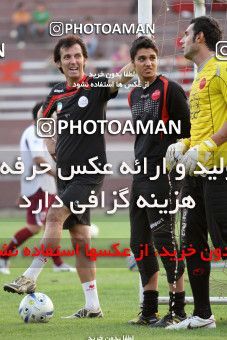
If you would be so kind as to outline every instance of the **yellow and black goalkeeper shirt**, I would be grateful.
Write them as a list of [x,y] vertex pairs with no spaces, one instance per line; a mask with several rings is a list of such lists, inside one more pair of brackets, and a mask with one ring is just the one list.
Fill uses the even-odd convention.
[[[202,69],[199,69],[196,77],[193,82],[190,97],[191,129],[191,147],[198,144],[210,137],[220,129],[227,120],[227,61],[218,61],[215,57],[211,57],[203,66]],[[224,165],[227,166],[227,142],[219,146],[212,159],[207,165],[210,169],[215,165],[219,166],[220,162],[220,157],[224,157]]]

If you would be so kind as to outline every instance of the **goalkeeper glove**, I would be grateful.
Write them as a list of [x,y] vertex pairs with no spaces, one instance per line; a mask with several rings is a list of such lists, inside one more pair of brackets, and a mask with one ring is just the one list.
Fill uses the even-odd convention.
[[167,170],[171,171],[183,156],[185,152],[189,149],[190,145],[190,139],[181,139],[180,141],[176,143],[169,146],[167,150],[165,158],[166,158],[166,164]]
[[208,139],[193,147],[188,150],[185,154],[180,160],[179,162],[185,166],[185,173],[191,175],[189,176],[193,176],[197,166],[197,164],[199,161],[202,165],[207,166],[212,157],[213,153],[217,148],[217,146],[215,142],[210,138],[208,138]]

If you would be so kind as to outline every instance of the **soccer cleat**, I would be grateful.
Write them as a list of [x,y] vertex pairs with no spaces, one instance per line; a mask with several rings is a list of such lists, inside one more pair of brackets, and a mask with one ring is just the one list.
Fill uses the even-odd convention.
[[193,316],[189,317],[182,321],[178,323],[167,326],[166,329],[175,330],[186,329],[190,329],[209,328],[216,328],[216,323],[213,315],[211,315],[211,317],[207,319],[204,319],[197,316]]
[[68,264],[67,263],[63,263],[59,266],[54,265],[53,267],[53,271],[56,272],[76,272],[76,269],[72,267]]
[[69,319],[86,318],[99,318],[103,317],[103,314],[101,308],[100,308],[97,310],[91,310],[84,308],[82,308],[75,313],[69,316],[63,317],[60,318],[65,319]]
[[28,293],[26,294],[34,293],[36,288],[36,283],[31,279],[24,276],[21,276],[17,278],[12,282],[4,285],[3,288],[5,291],[14,293],[21,294]]
[[142,312],[140,312],[137,317],[138,318],[133,319],[127,322],[130,323],[128,324],[135,325],[150,326],[154,324],[159,321],[158,313],[153,314],[152,316],[146,317],[142,315]]
[[6,260],[2,258],[0,258],[0,273],[5,274],[3,275],[8,275],[10,274],[9,265],[9,260]]
[[155,323],[150,325],[152,326],[150,327],[156,327],[165,328],[170,325],[179,323],[186,319],[186,315],[185,317],[182,317],[178,315],[172,315],[172,313],[170,312],[167,314],[161,319]]

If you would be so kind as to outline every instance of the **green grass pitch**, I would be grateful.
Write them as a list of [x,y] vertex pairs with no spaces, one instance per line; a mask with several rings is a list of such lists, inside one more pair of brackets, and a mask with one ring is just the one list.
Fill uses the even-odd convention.
[[[135,317],[139,311],[138,302],[138,273],[129,271],[125,259],[116,260],[104,259],[97,262],[98,267],[97,274],[97,281],[100,301],[104,315],[103,319],[64,320],[60,317],[69,315],[83,306],[84,302],[83,292],[77,275],[73,273],[53,273],[52,268],[52,261],[50,260],[46,268],[40,276],[37,290],[46,294],[52,299],[55,309],[53,318],[46,324],[24,324],[18,314],[18,307],[22,297],[16,294],[5,293],[0,287],[0,339],[12,339],[16,340],[25,339],[65,339],[124,340],[130,340],[149,339],[165,339],[171,337],[171,339],[212,339],[217,340],[226,338],[227,330],[227,306],[213,306],[213,312],[217,321],[217,329],[213,330],[169,331],[162,329],[150,329],[146,327],[137,327],[127,324],[128,320]],[[107,216],[96,214],[93,219],[93,223],[97,224],[100,230],[99,237],[105,240],[107,246],[112,243],[119,241],[123,247],[128,247],[129,225],[127,213],[114,216]],[[31,258],[25,258],[20,255],[11,260],[11,275],[0,275],[0,286],[20,275],[31,261]],[[8,241],[15,231],[24,226],[24,221],[20,219],[1,219],[0,226],[1,242]],[[159,287],[161,296],[168,296],[165,272],[161,270]],[[69,248],[68,232],[64,230],[62,248]],[[160,306],[159,312],[162,317],[167,312],[167,306]],[[186,286],[187,296],[191,294],[186,276]],[[192,313],[192,306],[187,306],[187,314]],[[74,258],[66,258],[67,262],[73,264]],[[34,239],[27,245],[34,245]],[[96,244],[104,246],[104,241]],[[216,278],[220,275],[217,271]],[[220,279],[225,280],[226,276]]]

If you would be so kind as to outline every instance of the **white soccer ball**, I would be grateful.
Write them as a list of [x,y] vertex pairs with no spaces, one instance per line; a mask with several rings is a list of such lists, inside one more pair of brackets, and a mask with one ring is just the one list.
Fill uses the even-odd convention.
[[97,225],[93,224],[91,224],[90,227],[90,233],[92,238],[96,238],[97,237],[99,233],[99,229]]
[[52,302],[50,298],[46,295],[42,293],[36,292],[38,293],[33,293],[25,296],[22,300],[19,307],[19,314],[24,322],[27,323],[42,323],[47,322],[52,318],[54,311],[54,307]]

